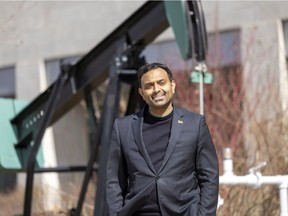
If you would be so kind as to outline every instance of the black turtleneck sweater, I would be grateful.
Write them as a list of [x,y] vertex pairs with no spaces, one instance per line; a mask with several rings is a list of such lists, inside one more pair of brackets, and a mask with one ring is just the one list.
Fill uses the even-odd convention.
[[[150,157],[151,161],[154,166],[156,172],[158,172],[161,167],[162,163],[167,147],[168,142],[170,135],[171,127],[173,112],[168,115],[164,117],[158,117],[152,116],[146,108],[144,115],[143,127],[142,131],[143,139],[147,152]],[[151,194],[140,208],[136,213],[135,216],[161,216],[160,210],[158,202],[157,190],[155,186],[155,188]]]

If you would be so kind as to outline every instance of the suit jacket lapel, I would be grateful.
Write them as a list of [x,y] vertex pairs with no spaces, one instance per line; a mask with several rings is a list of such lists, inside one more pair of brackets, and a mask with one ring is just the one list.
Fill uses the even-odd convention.
[[142,135],[143,119],[144,110],[141,111],[143,112],[141,112],[136,115],[134,115],[134,120],[132,123],[132,127],[134,139],[142,156],[145,160],[152,172],[156,174],[155,169],[145,147]]
[[183,117],[183,113],[178,109],[174,105],[174,110],[173,117],[172,121],[171,130],[170,136],[166,152],[161,166],[159,170],[159,174],[160,173],[168,161],[175,147],[180,134],[183,128],[184,124]]

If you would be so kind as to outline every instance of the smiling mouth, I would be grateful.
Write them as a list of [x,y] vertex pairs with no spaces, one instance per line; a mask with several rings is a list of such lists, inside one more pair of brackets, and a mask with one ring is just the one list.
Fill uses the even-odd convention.
[[156,95],[151,98],[155,101],[163,100],[165,97],[165,95]]

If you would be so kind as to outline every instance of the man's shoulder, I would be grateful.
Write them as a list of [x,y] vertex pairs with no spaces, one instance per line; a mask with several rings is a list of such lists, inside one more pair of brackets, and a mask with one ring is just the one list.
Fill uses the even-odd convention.
[[177,113],[180,113],[178,114],[185,116],[183,117],[187,117],[191,118],[189,117],[200,119],[204,116],[200,114],[189,110],[185,108],[178,107],[174,107],[177,109],[175,109]]
[[125,116],[119,117],[115,120],[120,123],[124,123],[129,122],[136,118],[136,119],[141,117],[141,111]]

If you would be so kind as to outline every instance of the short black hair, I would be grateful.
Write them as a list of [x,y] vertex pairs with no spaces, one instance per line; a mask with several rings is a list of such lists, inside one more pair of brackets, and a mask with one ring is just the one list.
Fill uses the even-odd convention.
[[139,68],[137,74],[138,86],[141,87],[141,79],[143,75],[149,71],[153,70],[157,68],[161,68],[166,71],[169,79],[171,82],[173,79],[172,72],[170,70],[167,66],[167,65],[160,63],[156,63],[156,62],[154,63],[149,63],[151,64],[147,63],[145,64]]

